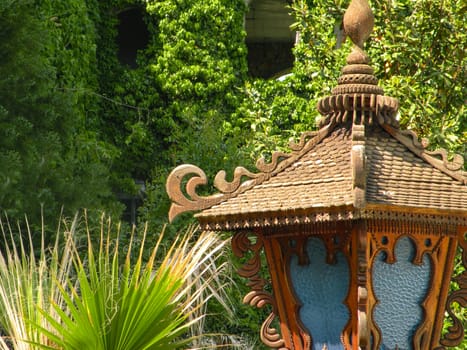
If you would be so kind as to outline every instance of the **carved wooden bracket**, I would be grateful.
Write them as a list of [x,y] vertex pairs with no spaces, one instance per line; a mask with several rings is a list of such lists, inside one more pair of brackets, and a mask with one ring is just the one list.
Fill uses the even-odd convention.
[[262,267],[261,262],[261,253],[263,249],[263,242],[260,236],[245,232],[239,232],[234,235],[232,241],[232,248],[234,253],[237,257],[242,258],[249,252],[253,253],[252,257],[238,270],[239,275],[249,280],[248,285],[252,290],[244,297],[243,302],[252,306],[259,308],[269,305],[272,307],[272,312],[262,324],[260,334],[262,340],[264,344],[272,348],[282,350],[289,350],[289,348],[285,347],[285,343],[277,329],[271,326],[272,322],[277,318],[277,309],[274,297],[263,289],[268,282],[261,276],[260,271]]
[[459,275],[453,277],[453,281],[457,283],[459,287],[459,289],[452,292],[448,297],[446,304],[446,310],[453,322],[453,325],[448,328],[448,332],[441,341],[442,345],[451,347],[459,345],[464,340],[465,330],[464,326],[452,310],[452,303],[458,303],[463,308],[467,308],[467,234],[467,227],[460,230],[458,239],[459,245],[462,250],[461,261],[464,271]]

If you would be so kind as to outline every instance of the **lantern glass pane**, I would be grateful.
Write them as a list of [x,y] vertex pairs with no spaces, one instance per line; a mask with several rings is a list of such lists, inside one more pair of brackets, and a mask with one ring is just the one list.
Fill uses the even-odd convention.
[[378,301],[374,311],[374,319],[382,333],[382,344],[380,350],[391,349],[409,350],[413,349],[412,342],[413,336],[418,327],[423,320],[424,313],[421,305],[428,291],[431,273],[431,266],[429,256],[424,254],[421,266],[413,264],[415,253],[415,247],[411,239],[403,236],[395,245],[395,262],[391,264],[386,262],[386,252],[381,252],[377,255],[373,264],[372,274],[374,293]]
[[299,317],[313,339],[313,350],[322,350],[325,344],[329,350],[344,349],[341,340],[341,334],[349,318],[349,310],[343,303],[348,291],[350,278],[348,262],[344,255],[340,252],[336,254],[336,264],[326,264],[326,249],[321,239],[313,237],[308,240],[306,248],[309,259],[309,264],[300,266],[296,255],[291,257],[290,272],[293,287],[301,305]]

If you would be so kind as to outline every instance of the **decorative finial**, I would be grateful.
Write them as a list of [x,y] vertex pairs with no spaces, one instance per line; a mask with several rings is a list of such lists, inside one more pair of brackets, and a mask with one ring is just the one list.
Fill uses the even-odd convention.
[[369,37],[373,29],[374,23],[374,17],[367,0],[352,0],[347,10],[344,15],[343,22],[344,31],[354,44],[354,48],[351,54],[348,56],[347,61],[350,64],[364,64],[369,62],[368,56],[364,53],[363,48],[364,43]]
[[369,37],[374,27],[374,17],[367,0],[352,0],[344,16],[343,21],[344,32],[354,43],[353,49],[347,58],[347,64],[342,70],[342,74],[338,80],[338,84],[332,91],[332,95],[321,99],[318,103],[318,110],[325,117],[320,120],[320,128],[330,124],[348,124],[347,121],[352,120],[352,125],[363,125],[375,123],[384,124],[398,127],[396,116],[398,105],[397,99],[384,95],[384,91],[379,85],[373,69],[369,64],[369,58],[363,50],[364,43]]

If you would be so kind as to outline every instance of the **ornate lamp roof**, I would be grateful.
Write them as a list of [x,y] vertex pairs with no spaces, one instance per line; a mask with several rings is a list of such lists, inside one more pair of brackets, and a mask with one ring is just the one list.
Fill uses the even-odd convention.
[[[457,222],[467,225],[467,173],[463,171],[463,156],[457,155],[449,162],[446,150],[430,152],[418,139],[414,132],[400,129],[396,117],[398,106],[398,100],[383,94],[383,89],[378,86],[367,56],[363,50],[363,44],[370,34],[373,26],[373,16],[366,0],[353,0],[344,17],[344,30],[353,42],[354,46],[332,95],[319,100],[317,108],[323,116],[318,132],[303,133],[299,143],[290,145],[291,153],[276,152],[272,154],[272,161],[268,164],[261,158],[256,165],[259,172],[253,173],[240,166],[235,169],[233,182],[226,181],[224,171],[219,171],[213,183],[220,193],[204,197],[196,194],[196,186],[208,183],[203,170],[193,165],[182,165],[173,170],[167,181],[167,191],[172,201],[169,216],[171,220],[184,211],[202,211],[195,215],[205,229],[222,230],[304,224],[313,222],[347,220],[362,218],[401,218],[413,220]],[[190,175],[184,192],[181,187],[183,179]]]

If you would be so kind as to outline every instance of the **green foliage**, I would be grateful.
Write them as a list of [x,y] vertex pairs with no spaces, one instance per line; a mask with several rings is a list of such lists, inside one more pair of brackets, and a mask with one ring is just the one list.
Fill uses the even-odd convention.
[[[400,112],[401,124],[414,130],[422,137],[429,138],[434,147],[444,147],[462,154],[467,154],[467,114],[465,106],[467,67],[465,50],[467,38],[464,28],[466,7],[462,1],[454,0],[445,1],[437,0],[421,2],[409,0],[377,1],[372,2],[376,20],[374,34],[367,44],[367,49],[377,76],[387,95],[399,98],[401,105]],[[227,129],[235,133],[251,129],[249,153],[257,156],[276,147],[282,148],[287,137],[295,137],[298,131],[314,129],[316,119],[320,117],[315,106],[319,98],[331,94],[351,46],[350,40],[342,42],[341,20],[349,1],[333,0],[295,0],[289,8],[297,21],[291,27],[300,33],[300,39],[294,48],[295,60],[291,75],[279,81],[268,81],[258,80],[245,82],[245,98],[237,111],[237,117],[233,124],[227,124]]]
[[[244,42],[243,17],[245,6],[243,0],[219,0],[207,2],[191,1],[137,1],[114,0],[95,2],[100,16],[95,16],[97,31],[97,52],[100,129],[106,141],[117,148],[118,152],[112,164],[112,186],[116,192],[136,193],[135,179],[146,181],[147,203],[141,210],[141,219],[161,228],[166,220],[168,200],[164,190],[164,184],[169,170],[179,163],[192,162],[201,165],[210,174],[222,167],[232,167],[240,160],[236,139],[227,137],[222,127],[223,121],[231,118],[241,98],[238,93],[246,73],[246,50]],[[121,12],[131,8],[139,9],[150,36],[147,47],[137,52],[137,67],[130,67],[118,61],[118,19]]]
[[244,139],[248,140],[247,147],[251,156],[256,158],[277,148],[284,148],[289,138],[297,138],[301,132],[315,129],[315,123],[319,115],[316,108],[316,104],[319,98],[329,94],[339,75],[339,70],[335,67],[342,67],[345,63],[345,50],[336,50],[336,37],[334,31],[339,24],[345,9],[341,1],[324,0],[315,3],[300,0],[292,3],[289,9],[296,20],[290,29],[299,32],[299,39],[294,48],[295,61],[291,73],[277,80],[266,80],[259,79],[247,81],[244,87],[244,98],[237,111],[237,116],[233,125],[226,125],[233,133],[242,131],[247,134]]
[[[0,194],[0,208],[13,217],[20,217],[28,212],[32,222],[39,222],[42,204],[47,218],[56,217],[63,205],[66,213],[72,213],[79,207],[86,206],[91,208],[102,205],[111,194],[106,183],[107,174],[106,167],[99,144],[85,118],[91,114],[92,108],[88,110],[89,103],[72,90],[92,83],[87,80],[89,75],[87,64],[92,65],[92,61],[86,61],[94,52],[91,44],[82,44],[77,40],[85,35],[70,36],[70,31],[61,32],[61,27],[72,26],[79,27],[82,23],[76,19],[84,17],[80,12],[63,14],[65,8],[54,10],[47,8],[46,3],[38,9],[34,1],[20,0],[12,2],[3,2],[0,6],[0,59],[2,63],[0,67],[0,160],[3,165],[0,174],[1,189]],[[76,57],[84,58],[85,66]],[[67,23],[68,18],[74,18],[73,22]],[[63,21],[59,14],[67,17]]]
[[[46,232],[42,230],[42,241],[36,250],[32,238],[33,234],[28,226],[24,228],[11,226],[7,218],[1,217],[0,224],[4,248],[0,254],[0,326],[3,334],[0,340],[0,350],[39,349],[28,344],[28,342],[47,344],[47,340],[33,323],[45,329],[50,329],[50,323],[38,312],[38,308],[46,310],[50,317],[57,319],[57,314],[54,313],[52,304],[63,307],[65,303],[56,287],[58,285],[66,286],[66,278],[72,274],[71,245],[70,238],[61,243],[62,236],[58,234],[54,245],[50,249],[44,243]],[[15,236],[22,236],[26,237],[20,241],[20,248],[17,249]]]
[[[121,248],[119,228],[103,217],[101,223],[94,228],[90,228],[87,219],[76,216],[73,221],[65,220],[57,235],[57,240],[51,249],[42,242],[39,249],[34,249],[31,231],[12,228],[7,220],[0,221],[6,248],[0,255],[0,323],[3,334],[0,340],[0,349],[83,349],[174,349],[190,343],[203,344],[203,338],[195,327],[204,319],[204,312],[209,298],[214,297],[226,308],[222,277],[225,265],[219,263],[226,242],[213,233],[199,233],[191,229],[182,232],[167,250],[161,243],[165,237],[161,233],[158,242],[151,245],[151,255],[145,258],[146,230],[141,232],[133,231],[128,246]],[[16,250],[14,235],[24,235],[26,239],[20,241],[22,249]],[[79,246],[87,243],[87,249],[83,252]],[[93,242],[95,236],[100,236],[96,247]],[[84,230],[84,241],[79,241]],[[42,240],[47,232],[42,231]]]
[[405,0],[392,1],[394,2],[374,1],[375,15],[377,19],[373,39],[370,43],[368,51],[374,62],[374,66],[386,93],[400,100],[401,123],[405,126],[414,129],[436,146],[444,147],[462,154],[467,154],[467,110],[465,106],[467,79],[467,57],[465,48],[467,44],[467,35],[465,28],[467,5],[464,1],[454,0],[445,1],[435,0],[420,2]]
[[228,146],[223,144],[222,122],[230,118],[238,103],[237,89],[241,84],[246,71],[244,36],[242,27],[245,8],[242,1],[234,0],[219,0],[207,2],[188,0],[175,2],[169,1],[149,1],[147,7],[148,13],[155,18],[158,24],[158,41],[161,47],[156,59],[150,62],[148,69],[155,83],[160,89],[165,110],[159,117],[168,128],[166,138],[171,164],[199,161],[198,164],[205,164],[210,170],[224,162]]
[[[147,12],[154,24],[150,31],[155,35],[153,41],[145,52],[141,70],[152,89],[158,92],[144,96],[151,111],[144,119],[145,128],[151,129],[141,141],[147,145],[147,139],[156,139],[160,144],[151,150],[151,155],[159,157],[146,167],[146,177],[151,175],[152,181],[148,185],[148,205],[142,210],[145,218],[156,224],[166,216],[167,198],[163,190],[169,168],[181,163],[192,163],[199,164],[211,175],[220,168],[232,168],[242,157],[237,148],[238,139],[229,137],[223,128],[223,123],[231,119],[241,97],[239,91],[246,73],[246,50],[244,42],[243,17],[245,10],[244,2],[240,0],[219,0],[204,2],[190,0],[178,1],[147,1]],[[156,104],[149,100],[157,94]]]
[[[319,98],[329,95],[337,80],[351,46],[349,40],[341,42],[340,25],[348,0],[294,0],[288,9],[296,20],[292,29],[300,32],[300,39],[294,49],[295,60],[292,74],[279,80],[252,79],[247,76],[245,36],[243,19],[246,9],[244,0],[215,0],[204,2],[197,0],[71,0],[66,2],[53,0],[6,0],[0,3],[0,162],[0,207],[16,218],[26,212],[37,222],[41,202],[50,217],[64,204],[68,214],[75,208],[109,206],[110,193],[136,193],[135,179],[146,181],[146,201],[140,212],[140,219],[149,221],[152,228],[165,224],[169,204],[164,190],[168,171],[180,163],[194,163],[205,170],[209,179],[219,169],[230,171],[238,164],[249,166],[260,156],[285,147],[288,137],[296,138],[300,132],[314,128],[319,115],[315,106]],[[386,94],[399,98],[401,123],[430,139],[434,147],[440,146],[467,155],[466,71],[465,3],[461,0],[406,0],[372,1],[376,19],[375,29],[366,49]],[[137,67],[130,67],[118,61],[118,15],[128,8],[139,8],[150,35],[148,45],[137,53]],[[261,319],[255,311],[243,307],[245,314],[231,330],[240,333],[255,333]],[[179,221],[168,229],[167,236],[173,236],[191,217]],[[156,238],[155,230],[149,240]]]

